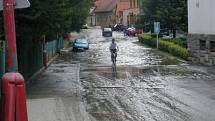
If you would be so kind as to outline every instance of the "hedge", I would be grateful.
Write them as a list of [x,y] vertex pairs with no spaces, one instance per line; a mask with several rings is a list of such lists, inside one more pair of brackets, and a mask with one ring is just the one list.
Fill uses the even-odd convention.
[[186,43],[187,45],[187,38],[183,36],[182,37],[176,38],[162,38],[162,40],[166,41],[171,42],[178,45],[183,47],[186,48],[187,47]]
[[151,47],[156,47],[156,39],[154,38],[149,34],[140,34],[138,37],[139,41],[146,45],[150,46]]
[[181,46],[174,43],[162,40],[159,40],[159,49],[166,52],[173,54],[172,55],[180,57],[186,60],[188,57],[188,50],[185,48]]
[[[188,50],[179,43],[175,41],[179,41],[178,40],[172,39],[159,39],[159,50],[167,52],[173,55],[184,59],[187,60],[188,56]],[[139,41],[146,45],[150,46],[151,47],[156,47],[156,38],[154,38],[149,34],[142,34],[138,36]]]

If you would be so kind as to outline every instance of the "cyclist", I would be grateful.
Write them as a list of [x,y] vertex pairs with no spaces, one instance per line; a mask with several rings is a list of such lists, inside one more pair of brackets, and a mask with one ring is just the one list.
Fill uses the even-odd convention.
[[109,49],[111,53],[111,59],[114,64],[116,63],[117,51],[118,53],[119,49],[116,42],[115,43],[115,39],[112,39],[112,41],[110,45]]

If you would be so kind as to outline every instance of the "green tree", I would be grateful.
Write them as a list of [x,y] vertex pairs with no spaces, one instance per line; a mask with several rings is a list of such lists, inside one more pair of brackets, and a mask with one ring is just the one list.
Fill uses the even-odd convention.
[[57,32],[59,34],[69,31],[79,31],[84,23],[85,23],[85,20],[88,15],[92,2],[91,0],[38,0],[30,0],[31,6],[30,8],[24,9],[16,10],[16,14],[17,36],[21,39],[37,39],[41,37],[43,35],[47,35],[47,37],[51,39],[56,37]]
[[187,22],[188,24],[187,17],[187,0],[142,0],[142,5],[144,12],[144,16],[141,17],[140,20],[143,23],[151,24],[156,21],[162,22],[161,23],[163,28],[164,27],[170,28],[174,31],[176,29],[182,29],[183,31],[187,31]]

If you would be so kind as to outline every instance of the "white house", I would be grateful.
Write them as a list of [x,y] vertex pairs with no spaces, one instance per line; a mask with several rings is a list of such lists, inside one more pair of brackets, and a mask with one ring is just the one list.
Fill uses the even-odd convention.
[[188,41],[188,47],[190,56],[190,60],[194,61],[192,62],[200,63],[208,65],[215,65],[215,0],[188,0],[188,30],[189,34]]

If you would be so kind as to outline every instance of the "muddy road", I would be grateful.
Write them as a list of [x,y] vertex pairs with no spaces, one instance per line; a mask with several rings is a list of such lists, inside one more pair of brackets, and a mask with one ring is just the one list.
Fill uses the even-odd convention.
[[[53,88],[62,88],[60,90],[56,90],[48,95],[54,95],[54,97],[58,97],[65,98],[65,96],[72,96],[62,105],[68,106],[73,97],[71,93],[79,97],[78,101],[83,102],[76,105],[82,105],[83,115],[77,114],[81,117],[87,116],[87,118],[83,118],[83,120],[90,121],[215,121],[215,84],[214,67],[209,67],[195,66],[182,62],[175,64],[168,60],[166,56],[161,55],[150,48],[145,47],[137,41],[137,37],[126,37],[121,33],[114,32],[113,36],[116,40],[120,49],[118,53],[116,69],[113,67],[111,62],[110,55],[108,48],[112,38],[105,38],[101,36],[101,29],[92,29],[90,30],[83,30],[79,36],[86,36],[90,41],[90,49],[86,51],[71,52],[63,54],[53,63],[58,65],[63,63],[69,65],[76,63],[80,64],[79,79],[78,84],[67,84],[68,77],[65,81],[58,82],[63,85],[59,87],[55,85]],[[42,89],[33,85],[43,85],[43,81],[39,81],[29,86],[28,96],[32,98],[46,97],[43,93],[35,94],[35,90]],[[58,66],[54,68],[61,71],[56,73],[64,73],[70,70],[69,66],[64,65],[64,67]],[[49,69],[50,70],[41,76],[43,76],[53,73],[53,69]],[[48,80],[54,80],[51,76]],[[61,76],[58,75],[59,81]],[[65,90],[61,87],[66,87]],[[74,93],[78,90],[79,93]],[[37,80],[41,80],[41,77]]]

